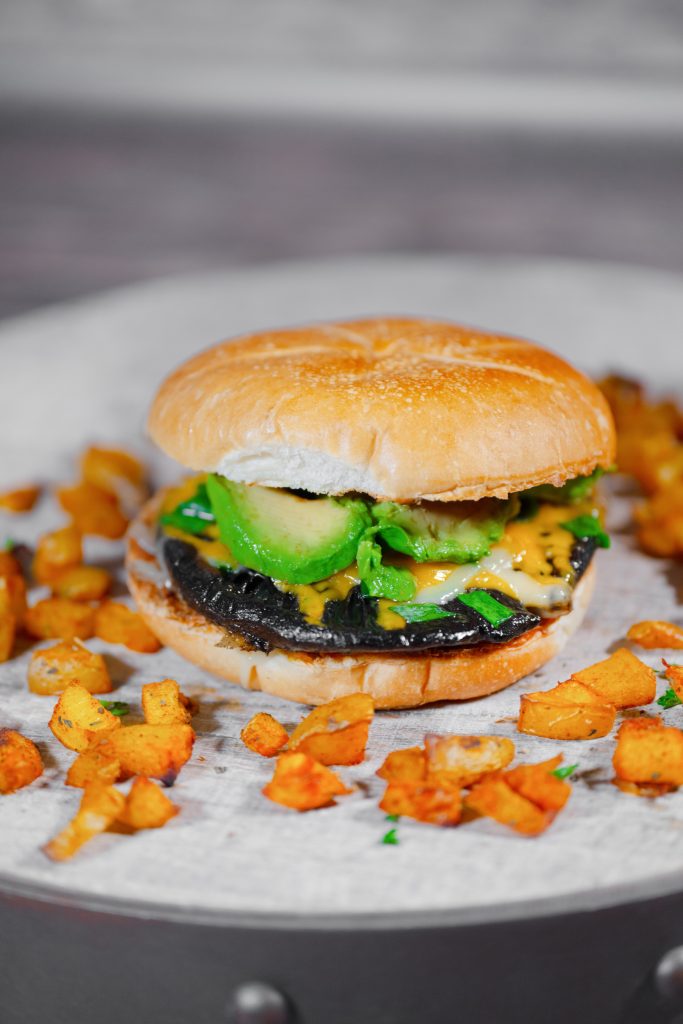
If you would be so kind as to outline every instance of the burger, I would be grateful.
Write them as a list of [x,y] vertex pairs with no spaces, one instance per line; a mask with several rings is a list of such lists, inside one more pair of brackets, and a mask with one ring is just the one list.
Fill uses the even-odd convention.
[[594,485],[614,461],[615,433],[608,406],[593,383],[554,354],[526,341],[434,319],[383,318],[318,324],[240,336],[195,355],[166,378],[153,402],[148,431],[162,450],[191,472],[179,485],[155,495],[130,532],[127,561],[130,588],[142,615],[160,640],[197,665],[245,687],[312,705],[359,690],[372,695],[378,708],[396,708],[489,695],[537,669],[558,652],[583,619],[593,588],[595,550],[609,546]]

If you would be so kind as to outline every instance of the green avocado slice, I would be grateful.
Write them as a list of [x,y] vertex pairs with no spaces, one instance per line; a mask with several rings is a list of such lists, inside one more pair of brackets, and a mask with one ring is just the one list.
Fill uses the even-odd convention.
[[308,499],[279,489],[236,483],[213,474],[207,480],[207,490],[221,539],[230,549],[236,560],[245,567],[290,584],[308,584],[322,580],[345,568],[354,561],[360,539],[371,521],[365,503],[354,499],[322,497]]
[[506,522],[519,512],[519,500],[514,496],[507,500],[488,499],[472,502],[425,503],[419,506],[405,506],[390,501],[372,505],[371,514],[379,528],[378,533],[384,543],[395,550],[410,556],[418,562],[443,561],[458,563],[475,562],[489,553],[491,545],[502,537]]

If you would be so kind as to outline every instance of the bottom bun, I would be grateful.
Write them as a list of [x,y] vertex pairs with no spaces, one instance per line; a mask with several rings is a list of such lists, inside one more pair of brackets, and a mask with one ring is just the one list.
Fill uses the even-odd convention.
[[510,642],[456,650],[448,653],[331,655],[290,652],[275,649],[268,653],[231,646],[230,634],[190,608],[164,585],[164,578],[149,544],[149,508],[131,530],[127,558],[128,582],[140,614],[161,642],[195,664],[246,689],[257,690],[302,704],[317,705],[360,690],[372,696],[378,709],[408,708],[443,700],[465,700],[497,692],[536,670],[560,652],[583,619],[595,585],[595,567],[591,564],[574,591],[572,609],[566,614],[545,623]]

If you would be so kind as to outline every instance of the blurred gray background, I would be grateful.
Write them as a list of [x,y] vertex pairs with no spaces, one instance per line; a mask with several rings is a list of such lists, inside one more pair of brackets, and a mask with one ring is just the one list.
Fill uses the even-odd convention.
[[1,0],[0,13],[0,317],[145,278],[226,265],[383,251],[438,251],[558,255],[633,262],[679,270],[683,268],[683,4],[678,0],[484,0],[474,4],[436,0],[191,0]]

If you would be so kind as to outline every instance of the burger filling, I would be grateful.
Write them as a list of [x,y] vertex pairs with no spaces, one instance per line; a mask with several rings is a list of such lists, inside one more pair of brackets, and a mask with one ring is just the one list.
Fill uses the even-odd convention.
[[610,545],[593,496],[597,473],[573,480],[558,488],[547,485],[502,500],[489,498],[474,502],[400,504],[357,496],[330,497],[236,483],[216,475],[194,477],[166,494],[159,520],[159,545],[173,588],[188,605],[226,630],[226,642],[267,651],[274,648],[306,652],[425,651],[510,641],[571,608],[572,593],[597,548]]

